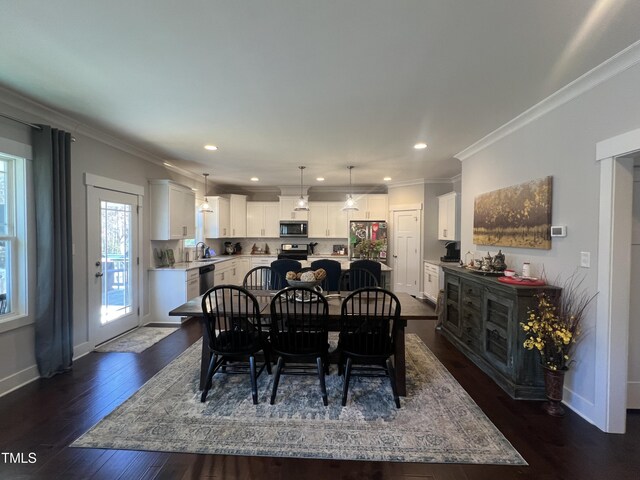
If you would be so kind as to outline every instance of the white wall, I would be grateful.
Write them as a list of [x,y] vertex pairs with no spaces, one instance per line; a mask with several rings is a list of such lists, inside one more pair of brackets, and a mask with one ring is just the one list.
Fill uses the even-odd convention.
[[[553,176],[552,224],[567,225],[567,238],[553,238],[551,250],[503,248],[508,265],[519,269],[523,261],[530,261],[535,274],[544,270],[549,281],[553,281],[558,275],[565,279],[577,269],[585,278],[584,286],[592,293],[596,292],[598,261],[599,166],[595,161],[595,146],[597,142],[640,127],[640,64],[634,64],[566,102],[476,152],[472,151],[462,164],[462,252],[498,248],[472,245],[473,199],[479,194],[549,175]],[[595,391],[599,386],[595,384],[595,340],[594,329],[596,307],[592,305],[583,327],[583,334],[577,350],[576,361],[566,379],[565,399],[572,408],[588,419],[595,419]],[[591,269],[578,268],[581,251],[591,252]]]
[[[138,155],[133,148],[128,152],[98,140],[84,133],[94,131],[54,112],[0,89],[0,112],[33,123],[45,123],[70,131],[77,141],[72,144],[72,201],[73,241],[75,248],[73,263],[74,287],[74,356],[88,352],[87,294],[86,193],[84,183],[84,172],[90,173],[143,186],[146,192],[143,211],[149,212],[148,178],[170,178],[189,187],[203,188],[197,181],[179,175],[166,169],[161,164],[162,159],[157,158],[155,163],[148,160],[151,156],[142,152]],[[0,333],[0,395],[38,376],[34,349],[33,304],[31,300],[25,326]],[[0,118],[0,139],[30,144],[31,133],[30,128]],[[147,271],[150,257],[145,250],[140,256],[142,260],[141,274],[144,279],[143,299],[148,299]],[[35,291],[34,256],[29,256],[29,291]],[[147,249],[149,245],[149,215],[144,214],[143,249]],[[33,232],[33,211],[29,211],[30,232]],[[148,313],[148,304],[142,304],[142,317]],[[31,235],[28,251],[33,251],[33,235]],[[74,125],[71,130],[64,125]]]

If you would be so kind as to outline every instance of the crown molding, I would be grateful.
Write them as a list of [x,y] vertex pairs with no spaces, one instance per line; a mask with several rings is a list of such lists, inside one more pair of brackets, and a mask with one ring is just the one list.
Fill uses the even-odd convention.
[[454,157],[462,161],[467,159],[508,135],[522,128],[533,121],[588,91],[630,68],[640,63],[640,40],[600,64],[511,120],[455,155]]
[[[163,158],[121,138],[106,132],[98,127],[82,122],[8,88],[0,86],[0,102],[27,114],[33,115],[38,118],[47,121],[76,135],[82,135],[157,165],[174,170],[184,176],[197,180],[201,180],[198,175],[175,166],[171,167],[166,166],[164,162],[180,161],[177,159]],[[34,123],[38,123],[37,119]]]
[[420,185],[424,185],[426,182],[424,178],[419,178],[421,179],[416,179],[403,181],[391,182],[387,183],[388,189],[395,188],[409,186]]

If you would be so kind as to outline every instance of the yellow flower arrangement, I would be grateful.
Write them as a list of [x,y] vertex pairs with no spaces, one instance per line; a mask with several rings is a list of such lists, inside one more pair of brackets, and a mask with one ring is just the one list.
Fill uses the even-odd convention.
[[585,291],[577,292],[581,282],[576,282],[573,276],[564,283],[562,293],[559,297],[550,297],[545,291],[536,295],[538,302],[536,307],[527,311],[527,321],[519,323],[527,336],[522,345],[529,350],[536,350],[540,353],[543,366],[551,370],[567,370],[571,362],[571,356],[580,332],[580,323],[587,307],[596,295],[588,296]]

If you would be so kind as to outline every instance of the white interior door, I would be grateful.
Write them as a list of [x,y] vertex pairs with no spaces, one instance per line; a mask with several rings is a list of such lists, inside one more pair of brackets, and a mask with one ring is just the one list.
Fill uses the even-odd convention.
[[412,295],[418,295],[420,287],[420,269],[423,261],[419,258],[420,252],[420,210],[408,210],[406,211],[394,211],[393,216],[393,257],[394,291],[399,292],[405,292]]
[[138,196],[91,186],[87,186],[88,212],[87,232],[88,244],[88,303],[90,340],[95,346],[138,326],[139,322],[138,283],[139,268],[138,241],[138,219],[137,215]]
[[[640,409],[640,403],[640,297],[632,294],[630,302],[629,323],[628,377],[627,394],[627,409]],[[632,220],[631,270],[631,292],[637,292],[640,287],[640,168],[634,168]]]

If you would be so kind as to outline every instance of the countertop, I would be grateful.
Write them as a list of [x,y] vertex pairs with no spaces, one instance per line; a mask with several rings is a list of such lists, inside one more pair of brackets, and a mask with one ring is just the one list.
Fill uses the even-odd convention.
[[[172,267],[150,267],[148,271],[186,271],[199,268],[205,266],[233,260],[239,258],[264,257],[278,257],[274,254],[240,254],[236,255],[219,255],[207,260],[175,263]],[[345,269],[351,262],[347,255],[317,254],[312,255],[308,255],[309,260],[301,262],[303,268],[308,267],[313,259],[317,259],[324,258],[333,259],[340,262]],[[393,269],[389,266],[382,263],[381,268],[382,272],[387,272]]]

